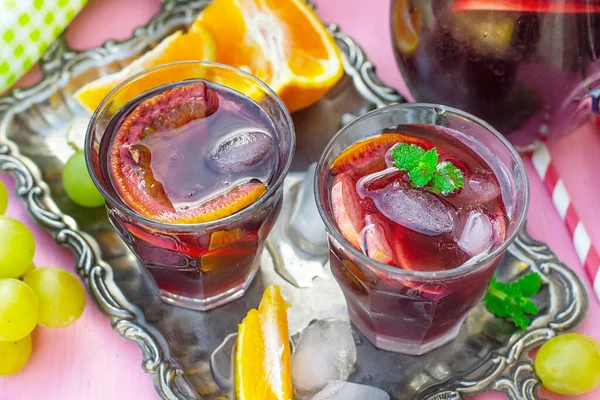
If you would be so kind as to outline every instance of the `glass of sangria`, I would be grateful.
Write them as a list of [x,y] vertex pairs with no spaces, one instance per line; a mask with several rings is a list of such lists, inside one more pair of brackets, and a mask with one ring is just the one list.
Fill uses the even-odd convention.
[[423,104],[404,104],[385,107],[368,113],[341,129],[327,146],[317,167],[315,187],[318,207],[328,232],[331,269],[345,296],[351,320],[377,348],[419,356],[454,339],[469,311],[480,302],[502,256],[524,225],[529,199],[528,179],[522,160],[505,138],[485,122],[462,111],[442,106]]
[[88,128],[85,147],[88,169],[94,182],[105,198],[109,219],[118,233],[153,278],[165,303],[200,310],[208,310],[242,296],[257,272],[265,240],[278,216],[282,202],[283,182],[292,159],[295,142],[292,120],[281,100],[264,84],[246,72],[224,65],[200,62],[184,62],[163,65],[138,74],[123,82],[108,95],[94,113]]
[[593,0],[394,0],[391,9],[391,32],[397,61],[409,89],[416,101],[444,104],[465,110],[487,121],[510,139],[512,143],[522,148],[530,147],[541,134],[553,138],[569,132],[589,119],[592,111],[599,112],[596,99],[600,96],[600,1]]

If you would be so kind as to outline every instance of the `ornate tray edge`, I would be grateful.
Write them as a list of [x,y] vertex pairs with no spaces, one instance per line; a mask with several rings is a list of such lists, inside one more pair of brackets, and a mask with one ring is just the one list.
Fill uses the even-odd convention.
[[[35,163],[20,153],[16,144],[1,134],[7,130],[8,121],[21,101],[44,96],[46,91],[75,71],[84,70],[91,60],[100,58],[113,57],[123,49],[139,46],[163,30],[166,17],[175,10],[181,11],[190,2],[178,0],[165,0],[161,12],[146,25],[135,29],[132,37],[120,42],[108,41],[99,47],[80,52],[68,49],[63,37],[56,41],[48,50],[40,62],[43,75],[42,80],[34,86],[24,89],[16,88],[0,99],[0,171],[10,173],[16,180],[16,193],[33,219],[51,234],[58,245],[69,248],[76,257],[76,269],[84,281],[92,298],[100,309],[111,321],[112,326],[123,338],[136,342],[143,354],[142,369],[151,375],[158,395],[164,399],[173,400],[195,396],[183,377],[183,373],[169,355],[166,340],[161,333],[146,323],[144,314],[128,301],[116,286],[112,277],[112,268],[99,257],[100,251],[94,239],[78,229],[77,224],[71,217],[62,213],[51,197],[49,188],[42,178],[39,170]],[[342,50],[344,69],[362,96],[377,108],[395,102],[403,102],[404,98],[395,90],[383,84],[376,75],[375,66],[367,60],[364,52],[354,40],[343,33],[337,25],[326,25]],[[307,2],[314,8],[314,4]]]
[[[123,337],[136,343],[143,352],[143,369],[152,376],[157,393],[164,399],[177,399],[195,396],[182,377],[182,372],[171,358],[163,335],[147,324],[142,313],[122,295],[114,283],[112,276],[112,268],[98,257],[99,249],[93,238],[78,230],[76,222],[70,217],[60,212],[49,194],[49,188],[42,179],[38,168],[33,162],[20,154],[15,144],[0,135],[0,170],[11,173],[16,180],[16,191],[34,220],[52,234],[57,244],[71,249],[76,257],[76,269],[83,278],[91,296],[103,313],[109,317],[114,328]],[[557,331],[571,329],[581,321],[589,304],[581,280],[561,263],[545,244],[531,239],[526,233],[522,233],[516,247],[541,271],[553,268],[571,279],[575,292],[577,309],[563,310],[563,323],[539,328],[522,337],[515,336],[496,358],[498,368],[483,372],[477,382],[460,380],[452,390],[442,390],[426,398],[430,400],[459,399],[481,393],[490,388],[503,391],[512,399],[535,399],[539,383],[533,371],[531,359],[526,355],[526,350],[555,335]],[[29,89],[16,89],[0,100],[0,133],[6,130],[8,117],[21,100],[44,95],[45,90],[75,70],[85,68],[86,60],[114,55],[122,49],[138,46],[161,31],[167,15],[177,8],[182,8],[188,1],[164,1],[162,11],[145,26],[135,30],[131,38],[121,42],[108,41],[100,47],[81,52],[70,51],[60,39],[48,51],[42,61],[43,80]],[[363,50],[335,25],[327,25],[342,50],[344,68],[363,97],[377,107],[405,100],[398,92],[382,83],[377,77],[374,65],[368,61]]]

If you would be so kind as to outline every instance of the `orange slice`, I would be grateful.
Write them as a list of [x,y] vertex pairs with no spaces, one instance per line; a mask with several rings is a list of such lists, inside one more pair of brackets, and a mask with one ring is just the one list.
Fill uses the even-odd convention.
[[419,44],[422,29],[421,18],[421,13],[419,8],[412,8],[412,10],[408,0],[396,0],[392,10],[392,31],[394,40],[399,52],[405,55],[410,55],[415,51]]
[[221,247],[234,242],[242,238],[244,234],[241,228],[236,228],[232,230],[222,230],[216,231],[211,233],[209,243],[208,250],[214,250]]
[[[90,82],[77,91],[74,96],[82,106],[92,113],[105,97],[119,84],[126,79],[149,68],[172,62],[197,60],[214,61],[216,54],[216,44],[214,38],[196,21],[186,33],[178,31],[165,38],[153,49],[134,61],[122,70]],[[163,73],[154,74],[151,78],[145,78],[130,85],[119,97],[118,103],[112,106],[117,109],[135,96],[157,86],[193,77],[172,76],[166,69]]]
[[[164,143],[173,140],[193,146],[203,146],[201,130],[205,125],[200,124],[192,131],[193,135],[185,136],[178,129],[193,121],[199,122],[216,112],[219,106],[219,96],[202,81],[191,84],[172,88],[143,101],[125,118],[115,136],[110,154],[109,167],[116,188],[130,207],[153,220],[170,223],[201,223],[221,219],[237,212],[253,203],[266,192],[266,186],[257,179],[241,184],[206,201],[179,209],[172,202],[164,186],[169,178],[155,176],[156,171],[150,163],[158,155],[170,151]],[[159,139],[161,144],[152,151],[145,140]]]
[[337,174],[352,169],[358,170],[365,169],[376,171],[385,168],[385,163],[384,156],[388,149],[397,143],[401,142],[411,144],[415,144],[424,148],[427,150],[434,146],[429,143],[420,139],[402,134],[396,133],[384,133],[358,142],[351,146],[340,154],[330,166],[332,173]]
[[237,400],[293,400],[293,394],[291,372],[291,352],[287,319],[287,309],[289,305],[281,296],[279,287],[272,285],[265,290],[258,309],[251,309],[239,327],[235,358],[235,383]]
[[217,42],[217,50],[216,61],[246,70],[270,86],[281,98],[291,113],[309,106],[319,100],[344,74],[339,50],[334,40],[317,16],[303,0],[214,0],[199,16],[198,21],[210,32]]
[[[258,234],[256,231],[244,233],[238,227],[229,233],[239,231],[239,234],[235,233],[224,239],[229,241],[215,248],[211,248],[215,243],[213,242],[214,232],[211,236],[208,252],[201,257],[200,263],[202,272],[209,273],[217,271],[221,271],[227,273],[233,269],[238,269],[242,266],[251,264],[258,250]],[[222,233],[228,231],[218,231]]]
[[266,191],[266,186],[261,182],[249,182],[235,186],[229,191],[219,195],[209,200],[198,207],[189,210],[185,212],[178,212],[173,209],[163,209],[157,212],[144,204],[136,204],[138,210],[149,218],[162,222],[182,224],[202,223],[213,221],[227,217],[249,206],[261,197]]

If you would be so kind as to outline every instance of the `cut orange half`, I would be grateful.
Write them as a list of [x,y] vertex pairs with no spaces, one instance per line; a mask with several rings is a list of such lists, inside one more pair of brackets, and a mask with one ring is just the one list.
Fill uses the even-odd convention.
[[317,16],[303,0],[214,0],[201,14],[197,20],[210,32],[217,42],[217,50],[216,61],[246,70],[264,82],[280,96],[291,113],[309,106],[319,100],[344,74],[339,50],[334,40]]
[[280,294],[280,288],[272,285],[265,290],[258,309],[251,309],[239,327],[235,358],[235,383],[237,400],[293,400],[293,394],[291,372],[291,352],[287,319],[287,311],[288,305]]
[[[207,61],[214,61],[216,54],[216,44],[214,38],[199,23],[195,22],[186,33],[178,31],[165,38],[153,49],[134,61],[122,70],[90,82],[77,91],[74,96],[83,107],[92,113],[106,96],[119,84],[128,78],[140,72],[153,67],[172,62],[200,60]],[[168,83],[179,81],[187,77],[168,76],[168,70],[163,74],[156,74],[133,83],[127,88],[125,92],[119,95],[118,104],[114,104],[112,108],[118,108],[136,96],[152,88]]]

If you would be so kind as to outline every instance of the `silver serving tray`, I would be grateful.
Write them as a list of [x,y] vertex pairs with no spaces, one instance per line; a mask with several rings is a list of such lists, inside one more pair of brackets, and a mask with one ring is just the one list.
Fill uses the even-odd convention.
[[[275,235],[278,243],[271,241],[263,257],[261,271],[245,296],[227,305],[205,313],[178,308],[163,303],[151,282],[110,226],[104,209],[83,209],[70,202],[61,184],[61,168],[72,152],[64,135],[69,124],[76,130],[85,129],[89,117],[72,98],[72,94],[88,81],[118,70],[154,45],[173,30],[187,26],[206,4],[208,0],[172,1],[163,2],[162,11],[145,26],[135,30],[132,38],[122,42],[109,41],[100,47],[81,52],[69,49],[63,37],[54,44],[41,61],[43,80],[31,88],[14,90],[0,100],[0,170],[9,172],[17,181],[16,192],[35,221],[52,234],[57,244],[70,248],[76,256],[76,267],[97,305],[123,337],[138,344],[143,353],[143,369],[151,375],[157,392],[162,399],[231,399],[231,366],[228,362],[236,327],[249,308],[256,307],[266,285],[276,282],[293,305],[289,312],[291,334],[299,333],[312,319],[331,317],[347,319],[343,297],[322,258],[311,258],[297,249],[283,255],[281,243],[292,243],[283,235]],[[584,318],[588,304],[587,292],[578,277],[555,257],[546,244],[534,241],[524,231],[511,247],[496,273],[504,281],[531,270],[541,273],[545,286],[536,299],[542,311],[526,331],[511,332],[509,324],[493,318],[481,305],[470,314],[457,340],[419,358],[376,350],[359,332],[354,331],[359,359],[350,380],[383,388],[395,399],[460,399],[490,390],[504,391],[512,399],[536,399],[539,383],[527,352],[560,332],[574,328]],[[298,187],[309,164],[317,160],[327,141],[345,122],[373,108],[405,100],[393,89],[385,86],[377,79],[374,68],[357,44],[333,25],[328,25],[342,51],[346,76],[326,97],[313,106],[294,115],[297,133],[297,151],[291,173],[286,182],[285,208],[293,208]],[[303,268],[320,277],[308,281],[296,280],[285,272],[296,267]],[[285,231],[282,217],[275,229]]]

